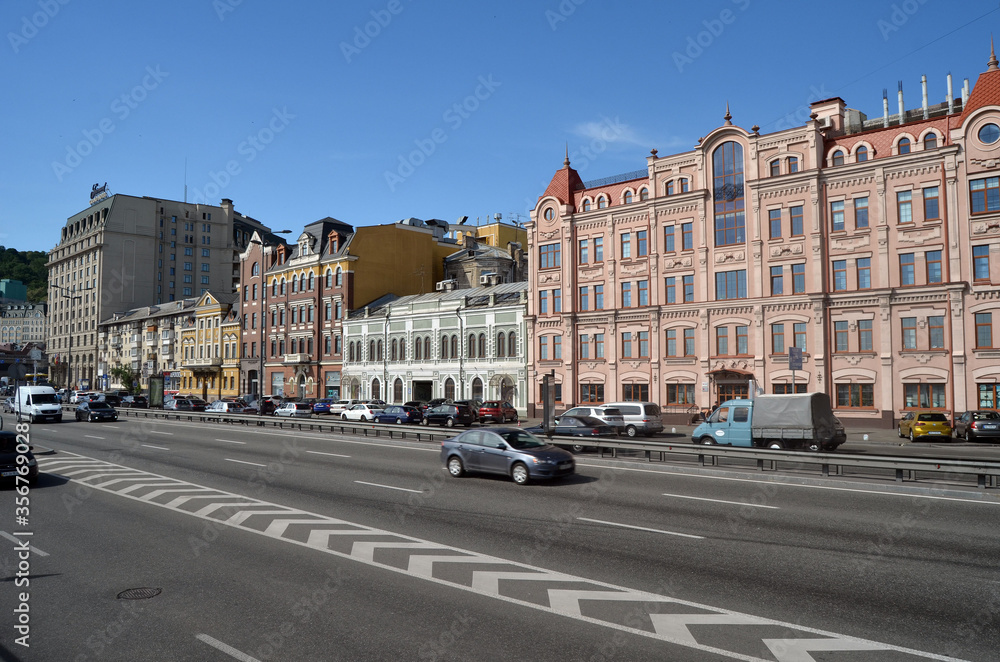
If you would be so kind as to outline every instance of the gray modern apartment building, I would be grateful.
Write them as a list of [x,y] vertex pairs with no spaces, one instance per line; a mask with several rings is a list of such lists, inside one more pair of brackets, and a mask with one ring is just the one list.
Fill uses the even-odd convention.
[[236,291],[239,275],[239,255],[254,230],[269,231],[263,224],[234,210],[233,201],[225,198],[216,206],[118,194],[110,195],[95,186],[89,207],[68,218],[56,246],[49,253],[49,313],[48,352],[54,383],[72,388],[91,388],[97,383],[99,358],[97,325],[116,313],[196,296],[209,289],[224,292]]

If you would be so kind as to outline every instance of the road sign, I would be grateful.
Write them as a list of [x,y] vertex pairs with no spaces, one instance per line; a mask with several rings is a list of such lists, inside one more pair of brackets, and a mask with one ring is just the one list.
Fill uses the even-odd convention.
[[802,357],[802,349],[795,346],[788,347],[789,367],[790,370],[802,370],[803,366]]

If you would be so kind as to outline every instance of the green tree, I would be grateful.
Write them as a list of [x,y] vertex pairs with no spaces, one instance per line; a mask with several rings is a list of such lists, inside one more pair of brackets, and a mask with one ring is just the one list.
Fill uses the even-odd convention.
[[120,365],[111,368],[109,373],[113,378],[123,385],[124,389],[134,393],[133,382],[138,382],[139,378],[139,374],[128,366]]

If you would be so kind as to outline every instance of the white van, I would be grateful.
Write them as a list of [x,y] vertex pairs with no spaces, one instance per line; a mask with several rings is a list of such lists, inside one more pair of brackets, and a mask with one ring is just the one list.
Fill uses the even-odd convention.
[[620,411],[624,420],[624,433],[631,438],[640,434],[650,436],[655,433],[661,432],[664,428],[661,418],[661,411],[659,405],[651,402],[623,402],[605,403],[603,408],[614,408]]
[[15,411],[18,421],[27,420],[32,423],[40,421],[49,421],[62,422],[62,410],[57,398],[55,390],[50,386],[19,386],[15,403]]

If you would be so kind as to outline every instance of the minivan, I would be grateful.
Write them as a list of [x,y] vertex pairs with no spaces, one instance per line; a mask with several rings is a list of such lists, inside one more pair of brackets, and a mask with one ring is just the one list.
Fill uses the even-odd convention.
[[616,402],[604,404],[604,407],[618,409],[621,413],[624,420],[624,433],[631,438],[639,435],[650,436],[655,433],[663,431],[664,427],[660,417],[661,413],[659,405],[651,402]]

